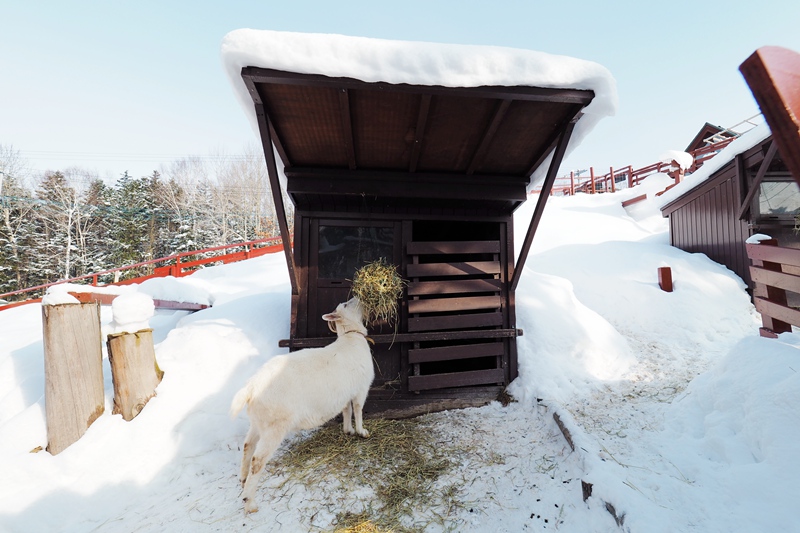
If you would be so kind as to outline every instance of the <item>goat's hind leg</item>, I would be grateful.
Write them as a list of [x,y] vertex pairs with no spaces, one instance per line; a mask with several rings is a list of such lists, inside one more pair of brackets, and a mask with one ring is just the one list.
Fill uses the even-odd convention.
[[252,513],[257,511],[258,507],[254,500],[255,492],[259,483],[261,475],[266,464],[274,454],[288,431],[284,428],[271,426],[262,432],[251,458],[249,466],[249,471],[244,486],[242,494],[244,503],[244,509],[246,513]]
[[352,402],[348,401],[342,411],[343,421],[343,433],[351,435],[355,434],[352,423],[353,410],[352,407]]
[[239,479],[242,485],[244,485],[248,477],[248,473],[250,469],[250,464],[257,445],[258,444],[260,435],[258,429],[252,423],[245,439],[243,447],[243,454]]

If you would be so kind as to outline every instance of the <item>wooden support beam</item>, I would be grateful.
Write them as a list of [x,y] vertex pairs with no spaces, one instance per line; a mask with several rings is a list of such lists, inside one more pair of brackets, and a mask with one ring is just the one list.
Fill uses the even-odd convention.
[[543,183],[541,191],[518,259],[515,265],[513,274],[510,285],[510,291],[515,291],[517,286],[535,234],[542,217],[545,205],[551,190],[571,136],[575,126],[577,118],[567,124],[562,133],[552,157],[551,163]]
[[345,143],[344,149],[345,151],[345,157],[348,162],[348,167],[351,171],[356,169],[356,161],[354,145],[354,138],[350,108],[349,94],[348,89],[344,88],[339,90],[339,103],[342,122],[342,133]]
[[485,132],[481,141],[470,163],[466,173],[471,176],[483,161],[493,140],[498,128],[511,104],[513,100],[507,99],[499,102],[496,107],[491,121]]
[[757,174],[750,187],[745,198],[740,206],[738,216],[739,220],[744,220],[750,207],[752,200],[757,193],[769,167],[772,162],[777,151],[777,145],[773,140],[768,149],[766,154],[759,167]]
[[420,98],[420,105],[417,118],[414,135],[414,143],[412,147],[409,168],[410,173],[416,172],[421,151],[429,114],[432,97],[430,94],[423,94]]
[[265,111],[263,104],[256,104],[255,108],[258,125],[261,134],[262,148],[264,152],[267,166],[270,185],[281,237],[284,244],[283,248],[286,260],[293,295],[299,294],[299,288],[291,243],[291,237],[279,179],[271,132],[272,132],[271,122]]

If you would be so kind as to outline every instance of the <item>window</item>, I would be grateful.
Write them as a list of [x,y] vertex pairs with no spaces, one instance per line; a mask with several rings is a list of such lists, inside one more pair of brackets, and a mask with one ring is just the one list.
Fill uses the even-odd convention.
[[788,175],[786,179],[774,179],[778,176],[769,176],[760,184],[758,200],[758,210],[760,218],[777,219],[794,219],[795,215],[800,214],[800,189],[797,184]]
[[318,277],[322,279],[351,279],[357,269],[367,263],[383,258],[389,263],[393,262],[394,231],[393,227],[321,225],[319,227],[319,267]]

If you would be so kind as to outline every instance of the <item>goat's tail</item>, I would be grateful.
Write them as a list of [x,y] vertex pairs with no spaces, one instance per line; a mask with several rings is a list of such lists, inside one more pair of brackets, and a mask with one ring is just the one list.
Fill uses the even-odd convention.
[[248,404],[251,398],[252,393],[249,381],[242,389],[237,392],[233,399],[230,410],[230,417],[235,418],[243,408],[244,406]]

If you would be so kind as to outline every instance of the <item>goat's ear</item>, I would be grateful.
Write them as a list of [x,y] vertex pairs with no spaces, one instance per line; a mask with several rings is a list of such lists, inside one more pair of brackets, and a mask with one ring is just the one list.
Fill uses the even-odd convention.
[[333,322],[341,319],[340,315],[336,312],[332,312],[321,316],[323,317],[322,318],[322,319],[328,322]]

